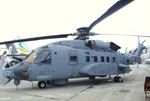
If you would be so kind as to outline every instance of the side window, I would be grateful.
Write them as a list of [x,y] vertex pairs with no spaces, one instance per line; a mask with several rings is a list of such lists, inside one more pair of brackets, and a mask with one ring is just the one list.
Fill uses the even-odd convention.
[[126,61],[128,65],[130,62],[131,61],[127,59]]
[[70,51],[69,54],[69,60],[70,64],[77,64],[78,62],[77,51]]
[[108,62],[110,62],[110,59],[107,55],[106,60]]
[[39,63],[50,64],[51,62],[51,51],[49,50],[42,50],[37,57],[35,61],[35,63]]
[[86,56],[86,62],[90,62],[90,56]]
[[97,62],[98,61],[97,56],[94,56],[94,62]]
[[77,62],[77,56],[70,56],[70,62]]
[[112,62],[116,62],[116,58],[114,56],[112,59]]
[[104,56],[101,56],[101,62],[104,62],[105,61]]

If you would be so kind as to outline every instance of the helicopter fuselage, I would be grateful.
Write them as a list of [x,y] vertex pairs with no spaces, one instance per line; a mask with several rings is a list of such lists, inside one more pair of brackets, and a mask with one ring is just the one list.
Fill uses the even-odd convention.
[[[59,42],[58,44],[52,44],[44,47],[39,50],[40,51],[42,52],[38,53],[44,55],[44,53],[49,52],[50,52],[49,57],[50,57],[49,62],[46,62],[46,60],[42,60],[41,56],[39,54],[36,58],[35,61],[31,63],[31,64],[33,71],[34,72],[30,74],[35,74],[35,69],[37,74],[36,76],[30,76],[33,77],[29,79],[34,80],[43,80],[43,79],[47,80],[64,79],[81,77],[90,76],[94,76],[113,75],[118,74],[127,73],[130,71],[129,67],[127,68],[123,68],[119,67],[119,64],[123,64],[127,66],[128,66],[129,62],[129,57],[127,57],[124,55],[115,51],[103,49],[92,49],[84,45],[85,42],[83,41],[73,41],[80,46],[80,47],[77,47],[77,45],[71,46],[70,45],[66,43],[71,43],[72,41],[68,42],[67,41],[63,42]],[[82,42],[85,47],[81,47],[82,46]]]
[[[36,49],[20,63],[10,68],[5,68],[4,72],[4,76],[8,78],[9,76],[12,77],[12,75],[19,80],[38,81],[50,81],[54,83],[55,84],[63,84],[67,83],[69,78],[90,77],[113,75],[117,75],[126,73],[130,72],[130,69],[129,64],[133,62],[131,56],[127,55],[117,52],[117,51],[120,47],[114,43],[110,42],[106,42],[94,40],[85,41],[83,40],[71,40],[69,41],[61,41],[49,44],[40,48]],[[14,72],[15,73],[8,73],[8,71],[12,72],[12,68]],[[12,74],[11,76],[9,75]]]

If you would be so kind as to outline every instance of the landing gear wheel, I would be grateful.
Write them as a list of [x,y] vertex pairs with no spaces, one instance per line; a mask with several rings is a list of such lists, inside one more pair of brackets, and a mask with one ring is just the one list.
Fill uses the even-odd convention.
[[118,82],[118,77],[116,76],[115,75],[114,80],[115,83]]
[[118,77],[118,82],[123,82],[123,81],[122,77]]
[[114,78],[114,82],[117,82],[115,83],[119,82],[123,82],[123,81],[122,77],[119,76],[115,76]]
[[38,87],[44,89],[42,88],[46,88],[46,83],[43,81],[39,81],[38,83]]

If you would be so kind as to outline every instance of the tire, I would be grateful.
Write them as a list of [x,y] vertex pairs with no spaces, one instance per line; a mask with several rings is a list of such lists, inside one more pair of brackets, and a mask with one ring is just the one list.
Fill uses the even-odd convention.
[[117,83],[118,81],[118,77],[116,75],[114,78],[114,82]]
[[39,81],[38,83],[38,87],[44,89],[42,88],[46,88],[46,83],[43,81]]
[[122,77],[118,77],[118,82],[123,82],[123,81]]
[[116,76],[114,77],[114,81],[115,83],[119,82],[123,82],[123,81],[122,77],[118,76]]

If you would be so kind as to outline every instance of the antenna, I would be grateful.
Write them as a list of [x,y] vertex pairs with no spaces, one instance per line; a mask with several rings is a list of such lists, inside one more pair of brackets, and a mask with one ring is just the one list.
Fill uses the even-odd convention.
[[126,46],[125,53],[126,55],[127,49],[127,48]]
[[137,35],[138,39],[138,46],[140,43],[140,37],[138,36]]

